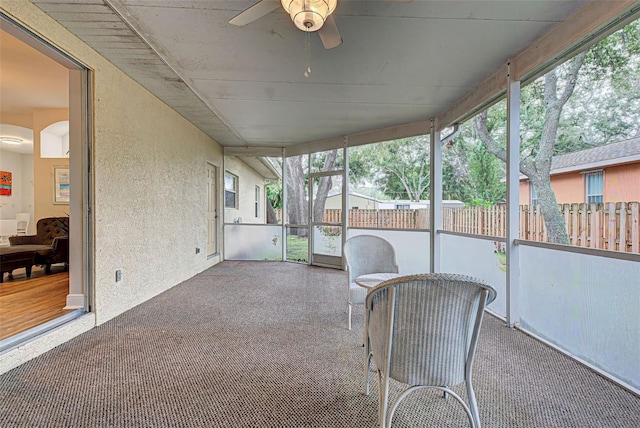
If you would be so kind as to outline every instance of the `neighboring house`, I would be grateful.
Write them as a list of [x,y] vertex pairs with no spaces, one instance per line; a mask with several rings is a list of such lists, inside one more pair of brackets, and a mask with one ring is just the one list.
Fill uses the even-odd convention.
[[[350,209],[378,209],[379,201],[372,197],[353,192],[349,193],[349,200],[348,202]],[[341,209],[342,205],[342,195],[343,194],[339,193],[328,196],[325,205],[325,209]]]
[[226,156],[225,160],[224,183],[224,196],[225,222],[266,224],[266,200],[265,179],[280,179],[280,174],[268,158],[258,157],[241,157]]
[[[425,200],[418,201],[400,200],[379,200],[374,198],[353,192],[349,194],[349,203],[350,209],[424,209],[429,207],[431,201]],[[342,204],[341,200],[342,194],[335,194],[328,197],[325,205],[325,209],[340,209]],[[454,200],[443,200],[443,207],[448,208],[461,208],[465,206],[462,201]]]
[[[429,200],[412,201],[408,200],[388,200],[384,201],[380,201],[379,208],[382,209],[425,209],[429,208],[430,204]],[[443,200],[442,204],[444,208],[463,208],[465,204],[461,201],[455,200]]]
[[[631,139],[553,157],[551,172],[551,184],[556,196],[558,203],[580,203],[623,202],[640,201],[640,137]],[[536,193],[526,176],[520,176],[520,205],[537,205]]]

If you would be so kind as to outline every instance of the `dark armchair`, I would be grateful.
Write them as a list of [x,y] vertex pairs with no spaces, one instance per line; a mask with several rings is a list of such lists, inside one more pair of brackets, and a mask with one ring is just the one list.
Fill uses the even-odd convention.
[[69,224],[69,217],[51,217],[38,220],[36,229],[37,235],[19,236],[13,236],[9,238],[10,246],[29,245],[40,245],[50,247],[36,251],[34,262],[37,265],[44,265],[46,268],[46,273],[51,273],[51,264],[64,263],[65,269],[68,268],[69,258],[69,242],[68,238]]

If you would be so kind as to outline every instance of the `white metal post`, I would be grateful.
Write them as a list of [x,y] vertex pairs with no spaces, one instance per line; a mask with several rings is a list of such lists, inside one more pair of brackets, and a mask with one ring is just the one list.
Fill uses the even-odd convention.
[[519,307],[519,252],[514,240],[519,239],[519,180],[520,140],[519,136],[520,120],[520,82],[513,80],[514,73],[513,62],[508,63],[507,110],[507,209],[506,252],[506,302],[507,324],[512,327],[518,325],[520,320]]
[[313,201],[314,197],[313,190],[313,179],[311,176],[311,164],[312,160],[311,153],[307,153],[307,166],[308,186],[308,216],[307,220],[308,238],[308,259],[307,264],[312,266],[313,262],[313,244],[314,235],[313,222]]
[[286,261],[287,249],[287,229],[286,225],[287,211],[287,185],[286,172],[287,174],[286,165],[286,149],[282,148],[281,156],[282,166],[282,172],[281,170],[282,178],[282,207],[281,211],[282,233],[282,262]]
[[[349,174],[348,139],[346,135],[344,138],[343,155],[343,181],[342,190],[343,194],[342,199],[342,248],[343,250],[348,236],[349,211],[349,193],[350,191]],[[343,251],[341,251],[342,257],[342,266],[345,270],[345,260]]]
[[442,227],[442,150],[440,136],[440,131],[436,131],[435,122],[433,118],[431,122],[430,147],[430,228],[430,272],[436,273],[441,271],[441,252],[440,237],[438,232]]

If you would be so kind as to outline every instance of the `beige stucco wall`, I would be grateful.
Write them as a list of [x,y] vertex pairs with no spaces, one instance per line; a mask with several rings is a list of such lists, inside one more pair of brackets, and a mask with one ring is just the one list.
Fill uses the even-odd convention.
[[[262,224],[266,223],[265,197],[266,197],[264,182],[264,178],[237,157],[227,156],[225,159],[225,170],[238,177],[238,205],[236,209],[224,208],[225,215],[224,219],[225,223],[232,223],[241,217],[243,223]],[[255,188],[257,185],[260,189],[259,217],[255,217]]]
[[[206,162],[210,162],[222,169],[222,150],[218,144],[50,18],[27,0],[4,0],[0,5],[3,12],[93,70],[93,115],[94,233],[95,258],[94,265],[94,306],[96,323],[100,324],[171,287],[216,263],[218,258],[206,259]],[[115,283],[115,269],[122,269],[123,281]],[[220,174],[219,181],[221,190],[222,178]]]

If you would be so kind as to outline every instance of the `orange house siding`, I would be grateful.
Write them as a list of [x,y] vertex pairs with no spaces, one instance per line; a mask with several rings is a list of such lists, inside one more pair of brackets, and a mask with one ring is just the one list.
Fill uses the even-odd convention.
[[[551,180],[551,184],[556,196],[558,203],[580,203],[585,202],[585,187],[583,174],[579,172],[572,172],[570,173],[560,174],[552,176]],[[606,173],[605,175],[605,181],[606,179]]]
[[605,170],[604,193],[606,202],[625,202],[640,201],[640,162],[633,164],[621,165],[608,168]]
[[[633,164],[620,165],[604,168],[604,202],[627,202],[640,201],[640,163],[631,163]],[[586,202],[584,178],[584,174],[580,172],[570,172],[568,173],[553,175],[551,178],[551,184],[556,196],[558,203],[581,203]],[[531,204],[530,197],[530,182],[525,179],[520,181],[520,204],[527,205]]]
[[528,180],[527,179],[523,179],[521,180],[520,181],[520,190],[519,188],[520,196],[519,194],[520,205],[530,205],[530,185]]

